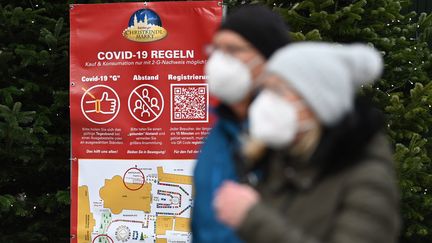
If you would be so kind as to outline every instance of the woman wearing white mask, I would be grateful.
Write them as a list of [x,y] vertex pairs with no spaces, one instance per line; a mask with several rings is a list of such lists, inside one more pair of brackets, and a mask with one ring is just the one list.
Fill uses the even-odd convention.
[[281,18],[266,7],[260,6],[245,6],[229,14],[215,34],[209,50],[210,56],[205,68],[210,94],[218,98],[221,103],[216,109],[217,121],[201,149],[194,172],[194,206],[192,210],[192,235],[194,243],[234,243],[241,242],[231,229],[217,220],[212,205],[214,194],[224,180],[237,180],[237,169],[234,162],[234,153],[239,145],[238,137],[244,127],[247,110],[253,95],[253,80],[259,76],[267,59],[279,48],[283,47],[289,42],[288,29]]
[[279,50],[269,61],[266,68],[267,75],[263,80],[263,89],[250,106],[249,115],[251,140],[244,146],[245,166],[251,175],[257,178],[252,186],[228,181],[218,191],[213,203],[219,220],[234,229],[245,242],[263,243],[296,242],[369,243],[397,242],[399,230],[399,199],[390,148],[385,136],[381,132],[380,113],[361,102],[355,102],[355,93],[359,86],[377,78],[382,71],[382,59],[378,52],[372,48],[359,44],[346,46],[321,43],[298,43]]

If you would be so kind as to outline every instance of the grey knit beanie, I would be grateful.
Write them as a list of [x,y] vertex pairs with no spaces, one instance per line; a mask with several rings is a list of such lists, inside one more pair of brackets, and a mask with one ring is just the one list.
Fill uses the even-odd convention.
[[363,84],[369,83],[380,76],[383,68],[383,61],[379,52],[375,49],[366,45],[360,44],[345,45],[314,42],[302,42],[291,44],[278,50],[269,60],[266,69],[267,72],[273,73],[279,76],[287,82],[304,100],[311,108],[321,122],[326,125],[332,125],[338,122],[342,117],[353,109],[354,98],[356,90]]

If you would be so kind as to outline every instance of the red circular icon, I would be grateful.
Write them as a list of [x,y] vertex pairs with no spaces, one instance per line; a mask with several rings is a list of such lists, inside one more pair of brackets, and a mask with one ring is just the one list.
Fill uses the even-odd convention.
[[130,190],[134,191],[138,190],[142,188],[145,182],[145,177],[142,171],[137,168],[129,168],[125,173],[123,177],[123,183],[126,188]]
[[92,243],[98,242],[95,240],[102,237],[103,237],[107,238],[110,242],[114,243],[113,239],[106,234],[99,234],[101,235],[97,235],[93,240]]
[[148,123],[152,122],[158,118],[162,113],[164,106],[164,100],[161,92],[157,88],[152,85],[146,84],[142,84],[134,89],[131,93],[129,97],[128,103],[128,107],[131,114],[136,120],[142,123]]
[[82,88],[84,92],[81,101],[81,109],[84,116],[90,121],[97,124],[105,124],[111,121],[116,117],[119,112],[120,108],[120,100],[118,95],[115,90],[108,86],[104,85],[96,85],[88,89]]

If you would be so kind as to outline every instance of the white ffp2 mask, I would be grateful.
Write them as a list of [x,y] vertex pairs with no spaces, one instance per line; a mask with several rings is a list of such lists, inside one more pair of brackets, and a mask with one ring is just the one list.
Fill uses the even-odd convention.
[[216,50],[210,57],[205,66],[205,73],[208,77],[207,81],[210,93],[225,103],[232,104],[240,101],[245,98],[252,88],[251,74],[249,65],[245,64],[238,59],[228,54],[226,54],[221,51]]
[[286,100],[269,90],[263,90],[252,103],[249,109],[249,131],[251,137],[260,141],[267,145],[268,147],[278,149],[292,144],[298,133],[310,129],[314,124],[310,122],[302,122],[302,125],[299,125],[299,122],[297,110],[299,106],[303,106],[299,103],[293,103]]

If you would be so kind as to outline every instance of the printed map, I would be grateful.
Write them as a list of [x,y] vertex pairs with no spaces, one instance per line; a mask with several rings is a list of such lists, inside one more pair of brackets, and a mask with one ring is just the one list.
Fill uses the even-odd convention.
[[195,161],[191,160],[91,160],[81,159],[79,163],[78,198],[78,231],[78,243],[94,243],[135,242],[148,243],[191,242],[190,227],[190,218],[192,203],[192,171]]

